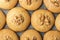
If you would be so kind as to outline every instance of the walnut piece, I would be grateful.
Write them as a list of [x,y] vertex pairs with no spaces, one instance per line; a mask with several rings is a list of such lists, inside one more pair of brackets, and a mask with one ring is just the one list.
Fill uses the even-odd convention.
[[28,5],[31,5],[31,0],[26,0]]
[[6,0],[4,1],[9,2],[11,0]]
[[17,24],[18,25],[19,25],[24,22],[24,17],[22,15],[18,15],[14,17],[13,22]]
[[[36,40],[38,39],[34,36],[32,40]],[[26,39],[26,40],[30,40],[27,36]]]
[[[31,5],[32,4],[32,0],[26,0],[27,4],[27,5]],[[33,0],[36,1],[38,0]]]
[[41,16],[40,19],[40,25],[48,25],[46,26],[50,25],[50,20],[49,16],[45,15],[39,15]]
[[37,39],[34,35],[33,40],[37,40]]
[[59,7],[60,5],[60,0],[51,0],[52,3],[57,7]]
[[9,36],[5,36],[5,40],[14,40]]
[[54,40],[60,40],[60,38],[56,36],[54,36]]

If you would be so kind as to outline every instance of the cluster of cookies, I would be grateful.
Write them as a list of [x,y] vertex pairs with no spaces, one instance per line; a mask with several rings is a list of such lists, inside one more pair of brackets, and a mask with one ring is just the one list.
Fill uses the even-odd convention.
[[[60,14],[57,16],[56,21],[52,13],[56,13],[54,14],[59,13],[60,13],[60,0],[5,0],[0,0],[0,8],[2,9],[9,10],[6,16],[6,18],[4,14],[0,9],[0,40],[55,40],[60,40],[60,31],[59,33],[60,29]],[[42,9],[37,10],[40,6],[41,6],[42,2],[43,1],[45,5],[48,10]],[[28,30],[24,32],[23,31],[27,29],[30,23],[31,23],[31,24],[34,29],[28,29]],[[23,32],[22,35],[21,34],[20,39],[18,37],[16,33],[14,32]],[[49,31],[53,26],[55,22],[55,25],[57,29],[58,30],[53,30]],[[32,10],[30,11],[36,10],[36,11],[32,13],[31,17],[30,14],[26,11],[28,10]],[[40,34],[38,33],[41,32],[45,32],[43,33],[48,32],[45,34],[44,35],[43,39],[42,38]],[[2,29],[4,26],[6,22],[9,28],[3,29]],[[19,3],[21,7],[15,7],[14,9],[14,7],[17,3],[19,1]]]

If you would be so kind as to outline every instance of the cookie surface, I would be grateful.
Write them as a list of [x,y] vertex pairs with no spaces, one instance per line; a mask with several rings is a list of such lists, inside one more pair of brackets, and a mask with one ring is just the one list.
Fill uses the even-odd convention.
[[36,31],[32,29],[26,31],[21,35],[20,40],[42,40],[41,35]]
[[60,14],[56,17],[55,24],[55,25],[58,31],[59,30],[60,32]]
[[6,22],[5,17],[5,16],[1,10],[0,11],[0,29],[2,29],[5,24],[5,20]]
[[0,0],[0,8],[5,9],[12,9],[16,4],[18,0]]
[[18,31],[22,31],[26,29],[30,23],[30,16],[26,10],[22,8],[18,7],[16,7],[14,8],[8,12],[7,17],[7,23],[9,28],[17,32]]
[[24,8],[28,10],[35,10],[41,6],[42,2],[42,0],[19,0],[20,5]]
[[58,31],[57,31],[53,30],[55,31],[51,31],[47,32],[44,36],[44,39],[42,40],[60,40],[60,32]]
[[55,13],[59,13],[60,11],[60,0],[43,0],[45,5],[47,8],[49,10]]
[[32,14],[31,21],[31,23],[33,27],[37,30],[41,32],[45,32],[51,29],[54,23],[54,17],[52,13],[47,10],[41,9],[36,11]]
[[12,31],[8,29],[4,29],[0,31],[0,40],[18,40],[18,38],[16,34]]

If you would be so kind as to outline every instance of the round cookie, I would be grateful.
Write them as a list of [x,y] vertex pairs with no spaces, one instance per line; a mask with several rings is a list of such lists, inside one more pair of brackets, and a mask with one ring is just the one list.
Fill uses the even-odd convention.
[[20,40],[42,40],[41,35],[36,31],[32,29],[26,31],[20,36]]
[[8,12],[7,17],[7,24],[9,28],[17,32],[18,31],[22,31],[26,29],[30,23],[30,16],[26,10],[22,8],[18,7],[16,7],[14,8]]
[[49,10],[55,13],[59,13],[60,11],[60,0],[43,0],[45,5],[47,8]]
[[0,40],[18,40],[18,38],[16,34],[12,31],[8,29],[4,29],[0,31]]
[[53,30],[55,31],[50,31],[45,34],[43,40],[60,40],[60,32],[58,31],[57,31]]
[[28,10],[35,10],[41,6],[42,2],[42,0],[19,0],[20,5],[24,8]]
[[0,11],[0,29],[2,29],[5,24],[6,18],[5,20],[5,16],[1,10]]
[[12,9],[16,4],[18,0],[0,0],[0,8],[5,9]]
[[59,30],[60,32],[60,14],[56,17],[55,24],[55,25],[58,31]]
[[47,10],[41,9],[36,11],[32,14],[31,21],[31,23],[34,28],[38,31],[43,32],[45,32],[51,29],[54,23],[54,17],[52,13]]

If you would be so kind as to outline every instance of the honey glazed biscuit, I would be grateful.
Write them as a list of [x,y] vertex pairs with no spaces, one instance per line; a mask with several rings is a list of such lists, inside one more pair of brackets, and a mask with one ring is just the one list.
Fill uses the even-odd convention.
[[16,5],[18,0],[0,0],[0,8],[5,9],[11,9]]
[[60,0],[43,0],[45,5],[47,8],[49,10],[54,13],[59,13],[60,11]]
[[42,40],[41,35],[36,31],[32,29],[26,31],[20,36],[20,40]]
[[55,25],[58,31],[59,30],[60,32],[60,14],[56,17],[55,24]]
[[0,40],[18,40],[18,38],[16,34],[12,31],[8,29],[2,29],[0,32]]
[[55,30],[52,30],[48,32],[44,35],[43,40],[60,40],[60,32]]
[[0,29],[2,29],[5,24],[5,20],[6,22],[5,17],[5,16],[1,10],[0,11]]
[[51,29],[54,23],[54,17],[52,13],[47,10],[41,9],[36,11],[32,14],[31,21],[31,23],[34,28],[38,31],[43,32],[45,32]]
[[35,10],[41,6],[42,2],[42,0],[19,0],[20,5],[24,8],[28,10]]
[[7,17],[7,24],[9,28],[17,32],[20,31],[18,32],[23,31],[28,27],[28,26],[30,23],[30,16],[26,10],[20,7],[16,7],[14,8],[8,12]]

